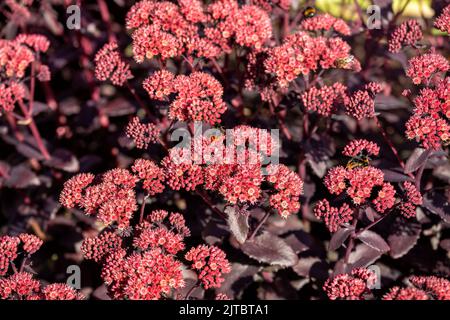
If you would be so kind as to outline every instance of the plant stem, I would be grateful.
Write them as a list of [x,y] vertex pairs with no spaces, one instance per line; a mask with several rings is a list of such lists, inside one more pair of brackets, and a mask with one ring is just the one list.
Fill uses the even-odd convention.
[[[384,129],[379,120],[377,116],[375,116],[375,122],[381,133],[385,141],[389,146],[392,152],[395,156],[398,162],[404,171],[405,168],[405,164],[404,161],[400,158],[399,154],[393,143]],[[409,175],[412,179],[413,178],[415,177],[410,173],[408,173],[408,177]]]
[[346,250],[344,258],[344,263],[346,267],[348,264],[351,252],[354,246],[355,239],[356,235],[356,228],[358,220],[358,218],[356,214],[355,215],[352,225],[353,229],[352,235],[351,233],[348,244]]
[[428,150],[427,150],[423,152],[427,152],[426,157],[422,164],[418,170],[416,175],[415,178],[415,186],[418,191],[421,192],[421,184],[422,176],[426,165],[427,159],[428,161],[429,154]]
[[198,281],[188,292],[185,297],[185,300],[189,299],[189,298],[196,288],[200,287],[199,286]]
[[36,141],[36,143],[41,153],[46,160],[50,160],[52,158],[51,157],[44,144],[38,129],[31,114],[30,114],[28,109],[26,107],[21,99],[18,102],[18,103],[25,117],[28,122],[28,125],[32,134]]
[[143,201],[140,209],[140,213],[139,224],[143,222],[145,207],[146,205],[146,201],[149,197],[148,193],[143,199]]
[[263,217],[259,222],[258,224],[252,232],[249,237],[248,240],[253,240],[259,230],[264,224],[267,220],[270,214],[270,210],[268,210]]

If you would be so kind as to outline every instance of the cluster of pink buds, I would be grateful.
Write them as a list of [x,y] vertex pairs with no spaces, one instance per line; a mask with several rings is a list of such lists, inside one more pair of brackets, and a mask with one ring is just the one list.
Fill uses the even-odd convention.
[[376,283],[376,274],[370,270],[362,268],[357,268],[352,270],[351,274],[340,274],[327,280],[323,288],[330,300],[364,300],[364,296],[370,292],[370,288]]
[[118,44],[114,41],[103,46],[103,48],[96,54],[95,59],[95,74],[96,78],[102,81],[107,81],[105,80],[110,79],[113,84],[120,86],[124,85],[127,80],[133,77],[131,73],[129,65],[122,60],[119,53],[118,48]]
[[450,5],[447,5],[444,9],[439,17],[437,17],[434,23],[435,27],[443,32],[450,33]]
[[[0,300],[80,300],[85,298],[73,288],[66,284],[58,283],[51,284],[44,286],[37,280],[33,278],[33,274],[24,271],[16,266],[15,260],[22,256],[22,261],[21,265],[24,266],[27,259],[39,249],[44,242],[36,236],[29,234],[23,233],[16,236],[0,236]],[[10,268],[15,272],[8,276]]]
[[407,46],[414,46],[417,42],[421,40],[423,36],[421,28],[417,20],[408,20],[403,23],[394,30],[390,37],[388,45],[389,45],[389,51],[396,53],[400,51],[402,47]]
[[422,144],[425,148],[437,150],[450,141],[450,106],[448,102],[450,98],[450,92],[449,88],[450,82],[450,78],[448,77],[439,81],[435,88],[425,88],[421,90],[419,95],[414,100],[414,113],[406,124],[406,137],[409,139],[414,139]]

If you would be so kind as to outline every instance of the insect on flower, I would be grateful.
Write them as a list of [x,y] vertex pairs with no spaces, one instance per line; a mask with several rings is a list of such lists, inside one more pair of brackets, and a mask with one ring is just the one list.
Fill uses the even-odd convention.
[[310,18],[315,16],[317,12],[316,8],[309,6],[305,8],[303,12],[303,17],[306,18]]

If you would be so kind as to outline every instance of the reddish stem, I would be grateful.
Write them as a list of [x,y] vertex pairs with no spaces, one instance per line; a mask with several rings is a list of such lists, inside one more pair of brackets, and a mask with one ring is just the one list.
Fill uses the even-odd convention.
[[[402,169],[405,170],[405,165],[404,161],[400,158],[399,154],[393,143],[384,129],[379,120],[377,116],[375,116],[375,122],[381,133],[385,141],[389,146],[391,150],[395,156]],[[412,178],[414,178],[414,176],[410,173],[407,174]]]
[[46,160],[50,160],[52,158],[51,157],[44,144],[38,129],[31,114],[30,115],[29,111],[24,104],[22,100],[19,100],[18,103],[28,123],[28,125],[32,134],[36,141],[36,143],[41,153]]

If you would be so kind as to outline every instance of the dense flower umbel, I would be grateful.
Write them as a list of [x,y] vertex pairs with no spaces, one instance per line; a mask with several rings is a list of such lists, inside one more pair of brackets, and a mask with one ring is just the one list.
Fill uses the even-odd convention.
[[260,165],[243,164],[241,165],[237,165],[229,176],[222,178],[222,182],[218,190],[228,202],[232,203],[232,204],[248,202],[254,204],[260,198],[261,192],[261,185],[263,178]]
[[314,209],[314,215],[319,219],[323,219],[327,227],[330,232],[336,232],[342,224],[350,222],[353,220],[353,211],[348,204],[344,203],[341,207],[337,208],[330,205],[327,199],[323,199],[317,203]]
[[245,5],[240,8],[236,14],[235,27],[235,40],[239,45],[253,48],[257,50],[260,50],[265,42],[272,36],[272,27],[270,18],[268,14],[257,6],[251,5]]
[[276,192],[270,196],[269,201],[270,204],[282,217],[287,218],[290,214],[298,212],[300,206],[299,197],[303,191],[303,182],[298,174],[292,171],[287,167],[283,165],[269,165],[267,168],[268,175],[266,179],[268,182],[272,183]]
[[439,17],[435,19],[434,25],[436,28],[444,32],[446,32],[450,34],[450,5],[447,5],[444,9]]
[[66,182],[61,193],[60,203],[69,208],[73,208],[77,204],[84,209],[86,214],[91,214],[96,213],[99,220],[108,225],[116,223],[120,229],[128,227],[129,221],[137,207],[135,193],[133,189],[138,179],[126,169],[114,169],[103,174],[99,183],[88,187],[94,176],[89,174],[79,174]]
[[138,117],[134,117],[128,124],[126,128],[126,135],[130,138],[135,142],[137,148],[142,149],[146,149],[150,143],[157,143],[160,132],[158,128],[152,123],[145,124],[140,121]]
[[25,95],[25,91],[24,87],[20,84],[13,81],[8,84],[4,83],[0,84],[0,112],[3,111],[8,112],[13,110],[15,105],[19,100],[23,99]]
[[83,173],[75,176],[65,182],[59,200],[62,205],[68,208],[74,208],[78,204],[79,204],[82,198],[82,194],[83,190],[92,182],[95,177],[93,174],[87,173]]
[[100,51],[96,54],[95,59],[95,75],[98,80],[105,81],[109,79],[115,85],[122,86],[127,80],[133,77],[131,73],[129,65],[123,61],[118,50],[118,44],[115,42],[111,42],[104,45]]
[[280,46],[270,49],[268,59],[263,63],[267,72],[275,75],[280,87],[287,87],[289,83],[302,74],[307,75],[312,71],[316,71],[320,68],[325,69],[336,68],[337,61],[350,57],[350,46],[340,38],[311,37],[306,32],[299,32],[285,38],[284,42]]
[[17,255],[18,248],[20,241],[17,237],[3,236],[0,239],[0,276],[5,275],[8,271],[11,262],[16,259]]
[[352,270],[351,274],[340,274],[334,277],[327,280],[323,288],[326,293],[331,300],[360,300],[364,299],[364,295],[370,292],[370,287],[375,283],[376,279],[376,274],[371,271],[367,269],[357,268]]
[[448,71],[450,67],[449,63],[445,57],[431,50],[430,52],[422,55],[411,58],[408,63],[408,68],[406,71],[406,75],[412,79],[413,83],[417,85],[422,83],[426,83],[430,82],[437,73],[444,72]]
[[[50,284],[43,288],[38,280],[34,279],[32,274],[27,272],[23,272],[22,268],[18,268],[16,260],[21,252],[22,256],[22,265],[34,253],[39,249],[42,244],[42,240],[33,235],[23,233],[16,237],[8,236],[0,236],[0,300],[76,300],[80,300],[85,298],[74,289],[64,284]],[[11,264],[13,267],[14,272],[11,276],[6,276]]]
[[39,250],[43,243],[43,241],[36,236],[29,234],[23,233],[19,235],[20,242],[21,241],[23,246],[23,250],[29,254],[30,255],[34,253]]
[[171,93],[175,92],[174,86],[174,82],[175,75],[169,71],[165,70],[161,70],[156,72],[145,80],[142,85],[149,95],[150,99],[159,100],[164,101]]
[[224,280],[222,275],[230,272],[231,268],[224,252],[220,249],[214,246],[200,245],[190,250],[185,256],[186,260],[192,262],[192,268],[197,271],[198,277],[205,289],[214,288],[218,288]]
[[396,53],[400,51],[403,46],[414,46],[417,42],[421,40],[423,36],[421,28],[417,20],[409,20],[404,22],[394,30],[394,32],[390,35],[389,44],[388,42],[389,47],[389,51]]
[[429,300],[427,293],[422,290],[415,288],[406,288],[394,287],[390,289],[388,293],[383,296],[383,300]]
[[165,179],[164,172],[160,167],[151,160],[141,159],[136,159],[132,167],[132,170],[138,177],[142,181],[142,185],[143,189],[147,191],[149,195],[154,195],[160,193],[164,190],[164,185],[163,183]]
[[119,251],[111,255],[103,265],[102,272],[103,279],[108,286],[109,294],[115,299],[144,300],[152,300],[159,299],[166,295],[170,294],[172,290],[180,288],[184,286],[184,281],[182,276],[181,263],[172,256],[164,254],[161,249],[154,249],[139,253],[134,253],[124,259],[125,252]]
[[350,196],[354,203],[358,205],[361,204],[369,198],[374,187],[377,186],[382,186],[384,177],[382,170],[369,166],[367,167],[359,167],[352,169],[347,169],[343,167],[337,167],[330,169],[330,170],[325,178],[325,184],[330,192],[337,195],[344,191]]
[[350,36],[351,32],[350,28],[344,20],[334,17],[328,14],[320,14],[313,17],[303,20],[300,25],[301,29],[309,31],[320,31],[327,32],[332,30],[346,36]]
[[450,139],[450,105],[448,102],[450,98],[450,92],[449,88],[450,82],[450,78],[448,77],[438,82],[436,88],[425,88],[420,91],[420,95],[414,99],[414,112],[412,116],[406,124],[406,137],[422,143],[425,148],[430,149],[440,149],[442,144],[447,143]]
[[196,164],[192,163],[182,162],[178,163],[175,158],[170,155],[164,158],[161,163],[162,167],[163,167],[165,176],[164,176],[167,183],[173,190],[177,190],[184,189],[188,191],[193,190],[198,186],[204,182],[204,177],[202,167]]
[[375,100],[374,102],[375,95],[381,92],[382,88],[380,84],[374,83],[373,82],[366,85],[363,90],[358,90],[351,95],[349,97],[345,102],[346,110],[347,114],[354,117],[358,120],[365,118],[371,118],[375,117]]
[[273,8],[278,7],[284,10],[288,10],[291,4],[291,0],[270,0],[272,1],[264,0],[250,0],[251,4],[254,4],[259,6],[265,10],[269,12],[271,12]]
[[346,145],[342,153],[344,155],[350,157],[355,157],[364,154],[374,156],[378,156],[380,148],[379,147],[376,143],[368,141],[364,139],[355,139],[357,140],[353,140],[347,145]]
[[226,105],[222,98],[223,92],[223,86],[212,76],[203,72],[195,72],[187,76],[181,75],[176,77],[173,83],[173,91],[177,94],[175,99],[171,104],[169,108],[169,118],[183,121],[204,121],[213,125],[221,122],[220,117],[226,110]]
[[433,297],[433,299],[440,300],[450,300],[450,281],[446,279],[433,276],[413,276],[408,279],[413,285],[425,291]]
[[84,296],[79,293],[74,289],[66,284],[62,283],[57,283],[46,286],[42,291],[42,293],[44,300],[83,300]]
[[327,86],[325,85],[319,88],[313,87],[309,89],[309,90],[302,94],[302,100],[306,110],[316,112],[320,115],[325,116],[330,116],[337,111],[337,107],[339,103],[343,101],[346,96],[346,88],[343,84],[339,83],[335,83],[331,86]]
[[4,73],[9,78],[13,77],[22,78],[25,76],[25,72],[31,63],[37,61],[36,56],[38,53],[47,51],[49,47],[49,42],[45,36],[40,35],[28,34],[29,35],[22,34],[11,40],[0,40],[0,71]]
[[82,242],[81,251],[86,259],[93,260],[99,262],[112,252],[117,250],[121,247],[122,243],[122,239],[116,234],[112,232],[107,231],[95,237],[87,238]]

